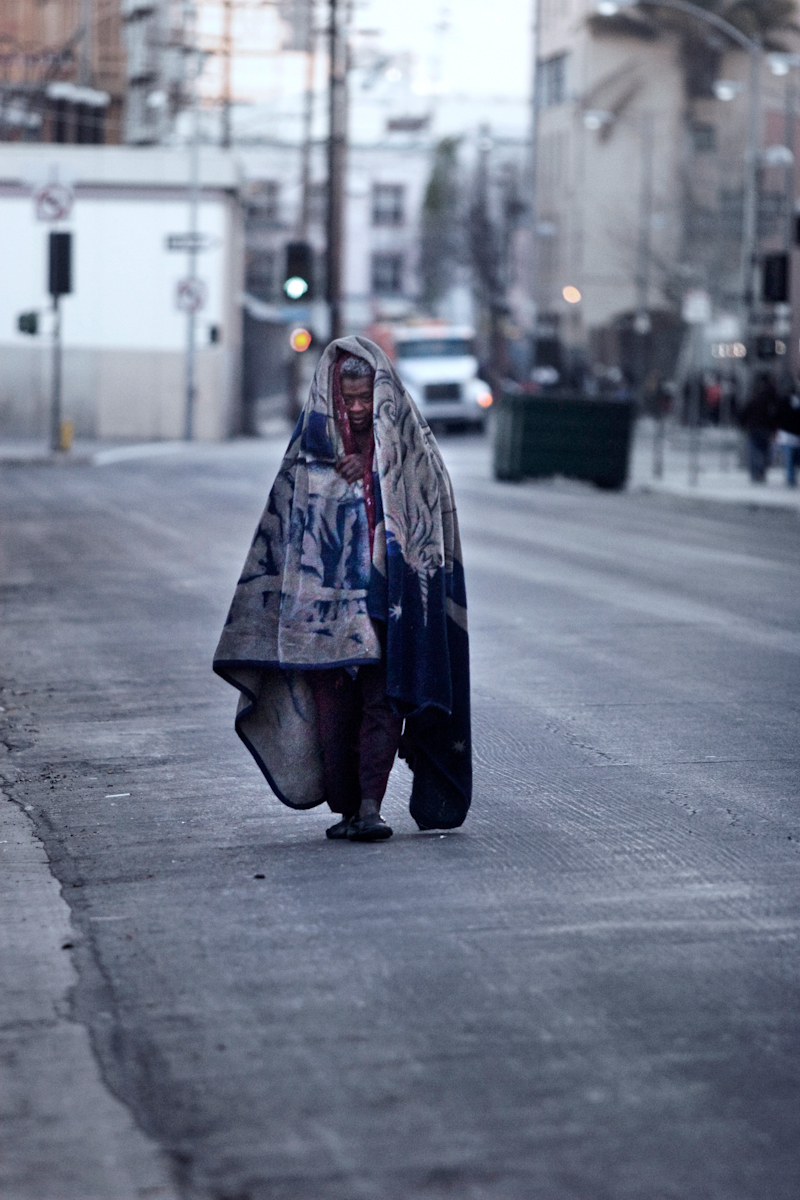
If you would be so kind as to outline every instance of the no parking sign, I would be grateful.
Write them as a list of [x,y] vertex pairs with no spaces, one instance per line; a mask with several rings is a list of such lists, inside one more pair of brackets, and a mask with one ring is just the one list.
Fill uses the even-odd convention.
[[55,222],[67,219],[70,213],[74,199],[74,193],[71,187],[56,181],[50,181],[34,190],[34,202],[37,219],[42,221]]
[[199,311],[205,306],[207,299],[207,286],[204,280],[197,277],[186,277],[178,282],[176,289],[175,303],[178,310],[188,313],[195,313]]

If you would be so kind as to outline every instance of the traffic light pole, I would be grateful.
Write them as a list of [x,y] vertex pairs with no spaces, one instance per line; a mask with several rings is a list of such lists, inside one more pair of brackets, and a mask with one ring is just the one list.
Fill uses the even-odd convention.
[[341,29],[343,0],[329,0],[329,125],[328,158],[327,269],[327,287],[330,317],[330,339],[342,337],[343,325],[342,283],[343,267],[344,215],[344,194],[347,128],[346,47]]
[[67,448],[69,439],[65,442],[62,418],[62,338],[60,297],[72,293],[72,234],[64,231],[51,231],[48,238],[48,290],[52,298],[53,312],[52,367],[50,430],[50,448],[54,452]]
[[51,397],[50,447],[52,452],[60,451],[62,447],[62,350],[60,296],[56,293],[52,296],[53,316],[52,364]]

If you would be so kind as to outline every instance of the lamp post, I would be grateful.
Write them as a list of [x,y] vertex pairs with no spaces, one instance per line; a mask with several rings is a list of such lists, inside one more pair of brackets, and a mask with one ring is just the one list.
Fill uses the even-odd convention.
[[[786,210],[783,224],[782,249],[786,257],[791,285],[793,249],[797,216],[795,209],[796,162],[794,153],[796,113],[798,91],[791,73],[800,69],[800,55],[787,53],[772,53],[767,55],[767,62],[773,76],[786,78],[784,101],[784,132],[783,145],[768,147],[764,155],[768,165],[783,166],[785,171],[784,184]],[[796,310],[797,298],[789,294],[788,300],[790,307],[784,311],[784,320],[775,326],[776,337],[787,337],[789,351],[785,365],[793,378],[798,366],[796,328],[792,310]]]
[[642,6],[666,8],[681,12],[717,29],[745,50],[749,56],[749,80],[748,91],[749,105],[746,149],[743,223],[740,267],[741,275],[741,307],[745,323],[749,320],[755,299],[754,282],[757,236],[757,216],[760,116],[760,75],[762,48],[760,40],[748,37],[726,19],[687,0],[598,0],[596,7],[601,16],[615,16],[621,9]]
[[528,166],[529,223],[530,227],[530,251],[528,283],[531,304],[532,330],[530,367],[534,368],[536,364],[538,324],[538,302],[539,298],[538,273],[539,258],[537,241],[538,235],[538,165],[537,161],[539,118],[539,75],[538,62],[540,38],[541,0],[532,0],[532,69],[530,123],[530,152]]

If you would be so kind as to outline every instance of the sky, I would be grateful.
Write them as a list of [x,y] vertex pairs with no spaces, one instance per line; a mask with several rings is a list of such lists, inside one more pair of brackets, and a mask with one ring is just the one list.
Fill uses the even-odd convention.
[[[531,45],[530,35],[532,0],[364,0],[357,3],[355,29],[381,29],[381,49],[395,51],[411,50],[417,58],[423,75],[439,75],[445,91],[457,94],[526,96],[529,92]],[[436,32],[437,24],[446,27]]]
[[[382,134],[388,116],[431,114],[436,137],[485,123],[501,133],[523,136],[527,130],[531,67],[531,0],[356,0],[352,31],[356,70],[351,77],[351,133],[369,140]],[[275,7],[248,3],[234,5],[234,43],[236,47],[232,73],[237,125],[244,134],[264,132],[291,139],[299,137],[306,69],[303,55],[281,53],[286,30]],[[205,48],[217,51],[207,61],[201,82],[201,92],[214,103],[221,96],[222,60],[219,55],[222,0],[202,0],[201,27]],[[320,37],[316,62],[316,93],[322,98],[327,90],[324,37]],[[326,105],[315,104],[316,134],[322,136]],[[325,17],[326,0],[317,0],[318,21]]]

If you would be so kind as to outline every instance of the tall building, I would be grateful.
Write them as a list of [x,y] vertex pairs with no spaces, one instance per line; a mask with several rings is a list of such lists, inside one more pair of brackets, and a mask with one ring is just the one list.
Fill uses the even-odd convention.
[[[680,343],[680,310],[687,291],[706,293],[715,319],[724,318],[730,330],[741,316],[744,285],[741,251],[745,165],[749,103],[747,53],[696,18],[642,8],[616,8],[583,0],[542,0],[538,72],[539,137],[537,239],[539,335],[543,345],[560,343],[567,351],[636,372],[632,359],[645,346],[651,366],[669,374]],[[768,248],[788,222],[795,203],[787,179],[765,169],[760,173],[759,226],[760,250]],[[770,73],[765,60],[761,87],[762,115],[758,136],[760,152],[772,135],[776,112],[785,109],[787,94]],[[737,336],[745,336],[740,320]]]

